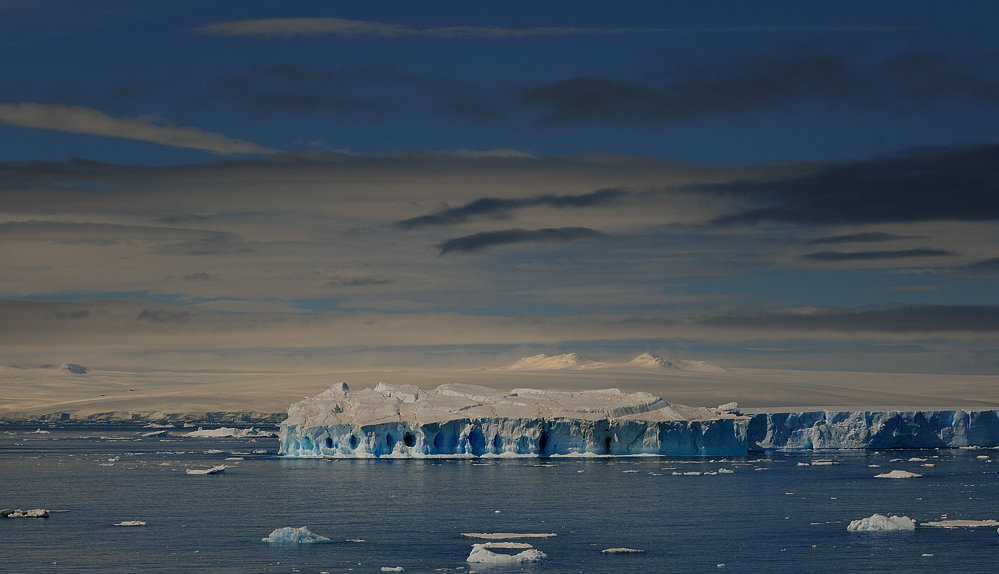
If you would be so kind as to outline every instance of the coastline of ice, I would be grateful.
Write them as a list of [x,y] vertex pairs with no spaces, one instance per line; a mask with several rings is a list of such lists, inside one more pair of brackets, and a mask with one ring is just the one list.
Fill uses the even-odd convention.
[[204,429],[200,426],[198,430],[185,433],[183,436],[195,438],[271,438],[277,435],[272,432],[259,430],[254,427],[247,429],[242,429],[226,427],[221,427],[217,429]]
[[[616,389],[576,392],[515,389],[507,393],[486,387],[450,383],[429,391],[410,385],[379,384],[373,389],[354,390],[340,382],[323,393],[291,405],[278,434],[281,455],[295,457],[358,458],[436,458],[668,455],[673,456],[738,456],[770,450],[957,448],[999,446],[999,410],[821,410],[743,415],[735,402],[711,408],[676,405],[648,393],[624,393]],[[194,431],[186,436],[265,436],[261,430],[218,429],[211,431]]]

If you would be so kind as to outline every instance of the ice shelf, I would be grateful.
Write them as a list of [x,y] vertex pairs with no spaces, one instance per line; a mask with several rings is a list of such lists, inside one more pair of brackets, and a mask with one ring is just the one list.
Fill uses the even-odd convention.
[[373,389],[352,390],[343,382],[318,395],[293,404],[279,430],[280,453],[290,457],[401,458],[424,457],[509,457],[658,455],[681,456],[729,456],[769,450],[932,448],[999,445],[999,413],[995,410],[914,410],[769,412],[746,416],[731,402],[716,408],[679,406],[647,393],[624,393],[616,389],[576,392],[558,392],[518,388],[506,393],[487,387],[450,383],[429,391],[414,386],[379,384]]

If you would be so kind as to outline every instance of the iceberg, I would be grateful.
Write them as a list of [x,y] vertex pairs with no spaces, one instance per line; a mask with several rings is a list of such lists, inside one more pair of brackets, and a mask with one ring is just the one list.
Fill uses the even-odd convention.
[[931,527],[952,529],[957,528],[965,528],[992,527],[999,526],[999,521],[993,519],[979,520],[953,519],[955,520],[945,520],[925,522],[921,523],[921,527]]
[[914,478],[920,478],[923,476],[920,474],[911,472],[903,470],[892,470],[891,472],[885,473],[875,475],[875,478],[893,479]]
[[853,521],[848,525],[847,530],[853,532],[897,531],[915,531],[915,521],[906,516],[887,516],[875,514],[870,517]]
[[261,539],[263,542],[283,544],[301,544],[327,542],[329,538],[313,533],[305,526],[299,528],[289,527],[284,527],[276,529],[270,533],[268,537]]
[[49,512],[44,509],[31,509],[27,510],[15,509],[4,509],[0,511],[0,518],[6,518],[10,519],[17,518],[49,518]]
[[123,521],[118,523],[114,523],[113,526],[120,527],[136,527],[147,526],[147,523],[143,521],[134,520],[130,521]]
[[554,533],[461,533],[462,537],[477,539],[494,540],[508,540],[517,539],[540,538],[548,538],[558,536]]
[[496,544],[484,543],[486,544],[474,544],[466,562],[471,563],[493,565],[511,565],[541,562],[547,558],[546,554],[538,550],[532,548],[526,549],[516,554],[505,554],[492,552],[489,548],[497,548]]
[[200,427],[195,431],[185,433],[184,436],[195,438],[271,438],[276,436],[274,432],[262,431],[252,427],[249,429],[241,429],[226,427],[221,427],[217,429],[211,429],[205,430]]
[[616,548],[610,548],[600,551],[604,554],[632,554],[643,553],[646,551],[639,549],[635,549],[623,547]]
[[504,393],[491,388],[462,384],[445,384],[429,392],[414,386],[379,384],[373,389],[353,391],[343,382],[320,394],[292,405],[279,433],[281,455],[297,457],[403,458],[416,457],[472,457],[636,455],[743,455],[746,451],[745,431],[750,418],[732,414],[718,414],[714,409],[673,405],[650,393],[624,393],[617,389],[575,392],[559,392],[520,388]]
[[[641,455],[692,456],[744,456],[751,452],[835,449],[893,449],[999,447],[999,410],[829,410],[770,412],[746,415],[734,401],[712,408],[675,405],[649,393],[624,393],[617,389],[561,392],[522,388],[506,392],[469,384],[446,384],[429,391],[410,385],[378,384],[374,389],[354,390],[340,382],[319,395],[292,404],[278,434],[281,455],[295,457],[366,458],[610,456]],[[218,431],[195,431],[187,436],[265,436],[252,429],[229,435]]]

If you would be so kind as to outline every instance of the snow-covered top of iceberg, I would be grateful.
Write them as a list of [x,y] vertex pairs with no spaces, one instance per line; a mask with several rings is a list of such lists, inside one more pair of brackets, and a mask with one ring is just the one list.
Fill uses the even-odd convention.
[[673,405],[656,396],[644,392],[626,393],[613,389],[573,392],[561,392],[519,388],[506,393],[487,387],[462,384],[444,384],[429,392],[412,385],[394,385],[379,383],[374,389],[352,390],[344,383],[338,383],[319,395],[302,400],[289,408],[286,426],[297,425],[311,427],[353,424],[357,426],[399,422],[411,422],[419,424],[440,423],[458,419],[549,419],[599,420],[608,418],[648,421],[684,421],[732,418],[737,415],[726,413],[720,414],[714,409]]

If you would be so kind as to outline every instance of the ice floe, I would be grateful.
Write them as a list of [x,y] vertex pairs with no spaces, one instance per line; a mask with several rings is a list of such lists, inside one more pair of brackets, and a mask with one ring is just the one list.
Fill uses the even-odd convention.
[[947,528],[949,529],[956,528],[994,527],[999,526],[999,521],[991,519],[981,520],[974,520],[954,519],[952,520],[945,520],[924,522],[920,523],[920,527],[928,527]]
[[607,554],[630,554],[643,553],[646,551],[639,549],[635,549],[623,547],[617,548],[610,548],[602,550],[602,553]]
[[901,470],[893,470],[889,472],[876,475],[875,474],[875,478],[892,479],[919,478],[923,476],[921,474],[915,473],[909,471]]
[[405,571],[404,567],[400,566],[395,566],[397,567],[381,567],[380,571],[385,572],[403,572]]
[[848,526],[847,530],[853,532],[899,531],[915,531],[915,521],[906,516],[887,516],[879,514],[875,514],[867,518],[852,521]]
[[131,521],[124,521],[114,524],[114,526],[119,527],[136,527],[147,526],[147,523],[143,521],[133,520]]
[[556,533],[507,533],[461,533],[461,536],[468,538],[490,540],[506,540],[556,537]]
[[330,540],[329,538],[313,533],[305,526],[297,528],[291,527],[284,527],[276,529],[270,533],[268,537],[261,539],[263,542],[283,544],[302,544],[326,542]]
[[195,438],[271,438],[278,435],[272,432],[259,430],[253,427],[249,429],[242,429],[226,427],[221,427],[217,429],[210,429],[206,430],[199,426],[198,430],[186,433],[184,436]]
[[219,465],[206,469],[187,469],[185,474],[194,475],[208,475],[221,474],[225,472],[228,467],[225,465]]

